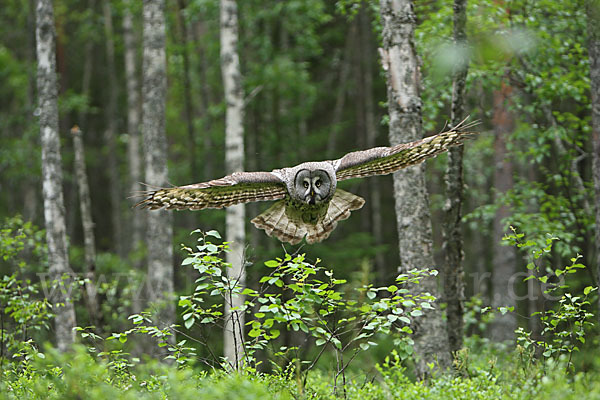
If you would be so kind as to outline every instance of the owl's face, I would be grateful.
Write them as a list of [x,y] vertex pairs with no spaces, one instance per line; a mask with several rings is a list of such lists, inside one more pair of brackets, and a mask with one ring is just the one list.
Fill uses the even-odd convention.
[[332,181],[329,175],[325,170],[319,169],[314,170],[302,169],[296,175],[294,185],[297,199],[307,204],[313,205],[320,204],[331,199],[332,189],[335,190],[332,184]]

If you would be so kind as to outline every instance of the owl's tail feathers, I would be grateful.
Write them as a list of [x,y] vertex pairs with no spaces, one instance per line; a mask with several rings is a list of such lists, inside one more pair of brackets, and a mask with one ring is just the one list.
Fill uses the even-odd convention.
[[307,232],[303,230],[294,221],[289,219],[286,213],[286,204],[285,200],[280,200],[275,203],[267,210],[250,221],[259,229],[263,229],[268,236],[274,236],[282,242],[288,242],[291,244],[297,244],[303,239]]
[[315,224],[304,222],[300,215],[296,218],[292,217],[286,213],[286,207],[285,200],[278,201],[274,205],[251,221],[257,228],[262,229],[270,236],[274,236],[283,242],[288,242],[293,245],[298,244],[305,236],[307,243],[311,244],[325,240],[337,226],[337,222],[348,218],[352,211],[362,208],[365,202],[363,198],[340,189],[337,189],[332,199],[324,216],[318,220]]
[[365,202],[363,198],[348,192],[337,188],[336,191],[332,199],[329,204],[328,210],[323,219],[319,221],[316,225],[309,225],[312,229],[308,231],[308,234],[306,238],[307,242],[311,244],[316,242],[320,242],[328,238],[332,231],[336,228],[338,221],[344,220],[350,217],[352,211],[362,208]]

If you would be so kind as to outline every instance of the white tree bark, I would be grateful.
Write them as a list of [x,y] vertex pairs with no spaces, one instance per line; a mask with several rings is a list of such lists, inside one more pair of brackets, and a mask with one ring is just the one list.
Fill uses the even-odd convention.
[[[51,280],[60,280],[63,275],[71,273],[68,257],[68,247],[66,237],[65,213],[62,186],[63,181],[59,138],[58,131],[58,108],[57,101],[58,93],[55,54],[55,33],[52,0],[38,0],[36,9],[37,71],[37,81],[40,118],[39,122],[40,127],[42,154],[42,170],[44,213],[48,251],[49,274]],[[73,304],[68,295],[69,291],[55,290],[56,295],[52,300],[54,304],[56,341],[58,349],[65,352],[76,337],[73,330],[76,324]]]
[[[139,81],[137,64],[136,59],[136,40],[133,28],[133,18],[131,10],[131,0],[124,0],[123,28],[125,69],[127,98],[127,129],[128,137],[127,148],[128,160],[129,188],[132,193],[136,193],[142,189],[140,183],[142,179],[141,174],[141,166],[142,162],[140,150],[140,111]],[[131,239],[131,248],[135,250],[142,239],[143,225],[144,220],[143,211],[136,208],[132,208],[130,214],[132,221],[130,225],[132,230]],[[133,200],[131,206],[136,202]]]
[[[144,142],[145,164],[145,180],[149,185],[163,187],[168,186],[167,153],[167,145],[165,127],[166,92],[167,88],[165,38],[165,0],[145,0],[143,6],[143,84],[142,88],[143,104],[142,130]],[[170,211],[161,210],[147,213],[148,278],[147,283],[149,301],[156,307],[159,326],[167,326],[173,323],[175,318],[175,308],[172,298],[173,286],[172,215]]]
[[[388,102],[390,122],[389,135],[391,145],[422,139],[421,100],[419,92],[420,78],[418,62],[413,42],[416,21],[411,0],[381,0],[380,9],[383,25],[383,47],[381,51],[383,67],[386,71],[388,91]],[[432,233],[428,197],[425,182],[424,163],[394,173],[394,195],[399,237],[399,246],[402,271],[434,267],[432,245]],[[434,363],[441,371],[451,366],[451,359],[446,328],[438,305],[434,310],[430,310],[417,320],[414,328],[415,354],[417,358],[417,372],[420,377],[425,377],[430,371],[427,363]],[[419,285],[410,290],[430,293],[439,299],[440,293],[436,280],[432,278],[422,279]]]
[[[220,0],[220,32],[221,50],[220,48],[222,76],[227,107],[226,112],[226,174],[243,170],[244,159],[243,102],[243,91],[238,52],[238,28],[237,5],[235,0]],[[244,252],[245,236],[245,206],[241,204],[227,208],[226,219],[226,240],[231,243],[229,252],[227,256],[227,262],[231,264],[228,274],[229,280],[237,281],[240,285],[245,286]],[[236,369],[242,364],[244,355],[243,346],[244,314],[235,310],[243,305],[244,297],[240,295],[231,295],[225,307],[224,354],[230,364]]]

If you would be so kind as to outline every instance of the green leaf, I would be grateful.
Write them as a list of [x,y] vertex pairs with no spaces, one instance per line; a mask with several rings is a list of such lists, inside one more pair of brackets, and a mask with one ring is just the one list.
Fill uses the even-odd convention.
[[206,236],[210,236],[214,237],[218,239],[221,239],[221,237],[219,233],[215,230],[211,230],[205,233]]
[[417,309],[410,311],[411,316],[416,317],[423,315],[423,312],[421,310]]
[[271,329],[270,332],[271,339],[274,339],[280,336],[280,331],[276,329]]
[[188,329],[190,329],[193,325],[195,321],[195,318],[190,318],[184,321],[184,326]]
[[258,294],[253,289],[249,288],[244,288],[244,289],[241,294],[244,295],[248,295],[255,296]]
[[376,293],[372,291],[368,291],[366,294],[369,299],[374,299],[376,297]]
[[498,307],[498,309],[502,315],[504,315],[508,312],[512,312],[514,309],[514,307],[512,306],[510,307]]
[[195,258],[193,257],[189,257],[185,259],[184,259],[181,265],[184,266],[182,265],[187,265],[192,264],[195,260]]
[[315,343],[317,345],[315,346],[320,346],[326,343],[326,340],[321,338],[319,339],[317,339]]
[[340,350],[342,349],[342,345],[340,340],[336,338],[332,338],[331,341],[335,346],[337,348]]
[[365,351],[369,349],[370,345],[367,343],[360,343],[360,348]]
[[587,286],[586,288],[585,286],[583,293],[584,291],[584,295],[587,295],[592,292],[595,288],[591,286]]
[[254,338],[258,337],[261,333],[260,329],[253,329],[248,332],[248,336]]
[[543,356],[546,357],[550,357],[551,353],[551,350],[545,350],[547,351],[543,352]]
[[264,265],[270,268],[275,268],[279,266],[279,262],[278,262],[275,260],[269,260],[265,262]]

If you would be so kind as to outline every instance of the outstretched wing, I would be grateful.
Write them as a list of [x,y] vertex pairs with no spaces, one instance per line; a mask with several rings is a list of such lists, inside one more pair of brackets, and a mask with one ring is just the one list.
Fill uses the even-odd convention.
[[268,172],[236,172],[232,174],[216,180],[183,186],[155,190],[140,193],[145,199],[136,204],[137,206],[154,210],[163,208],[168,209],[183,209],[200,210],[206,208],[220,208],[242,203],[257,201],[277,200],[286,196],[286,188],[284,182],[275,174]]
[[390,147],[380,147],[349,153],[340,159],[333,161],[337,179],[339,180],[388,174],[409,166],[418,164],[445,151],[450,147],[462,144],[465,139],[477,133],[463,131],[473,126],[473,123],[410,143],[405,143]]

